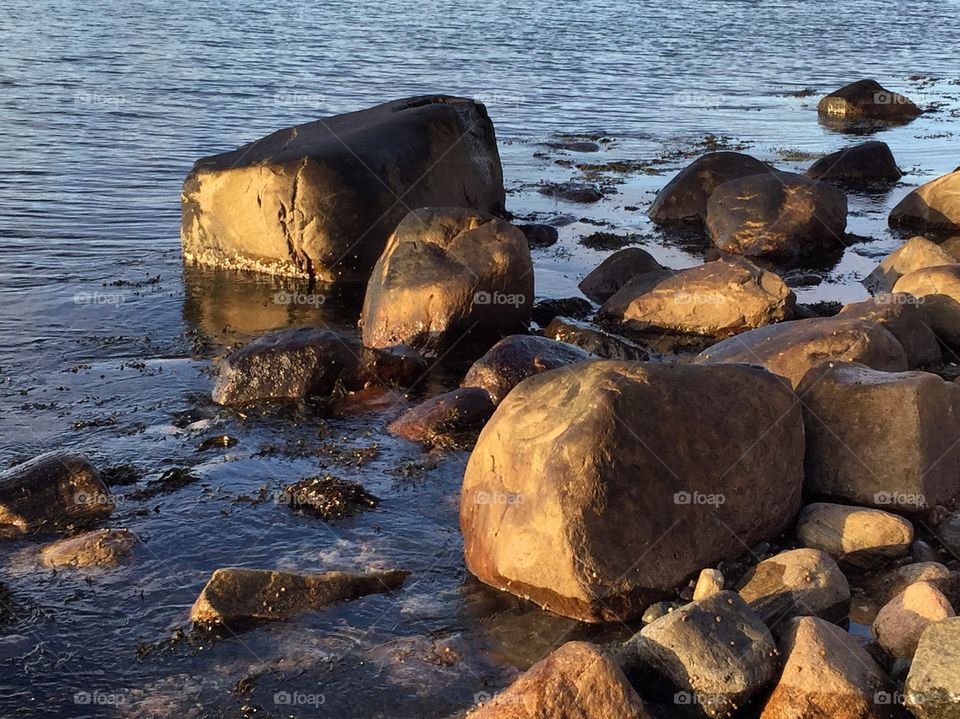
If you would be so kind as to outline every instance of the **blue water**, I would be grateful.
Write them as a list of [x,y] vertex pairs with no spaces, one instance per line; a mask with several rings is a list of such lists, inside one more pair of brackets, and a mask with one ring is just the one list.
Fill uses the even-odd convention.
[[[475,584],[463,568],[456,499],[465,453],[428,454],[384,434],[383,423],[401,407],[366,412],[355,404],[328,415],[242,417],[210,406],[211,364],[225,349],[264,330],[307,321],[351,329],[359,309],[355,302],[331,302],[320,310],[272,304],[273,291],[294,288],[290,281],[183,267],[179,255],[179,194],[182,180],[195,158],[239,145],[278,128],[408,95],[441,92],[481,98],[496,124],[512,213],[537,221],[570,214],[557,247],[535,251],[537,296],[567,296],[605,253],[584,248],[577,239],[598,229],[638,235],[638,242],[674,268],[697,264],[703,258],[645,220],[644,207],[708,134],[790,170],[807,166],[797,153],[825,153],[856,141],[817,123],[817,97],[851,80],[869,76],[934,110],[916,121],[875,135],[889,144],[906,175],[888,194],[850,195],[850,231],[862,236],[817,288],[800,290],[801,301],[863,298],[858,280],[900,240],[886,230],[885,214],[910,188],[959,165],[960,75],[956,0],[901,2],[542,2],[399,2],[299,3],[22,2],[6,0],[0,14],[0,462],[6,464],[58,446],[82,449],[101,466],[134,463],[150,479],[171,466],[192,466],[200,482],[146,503],[121,496],[111,526],[129,526],[146,540],[130,564],[118,569],[87,574],[38,568],[34,543],[0,545],[0,580],[10,587],[17,612],[0,630],[0,715],[13,717],[156,716],[315,716],[320,709],[341,717],[405,716],[444,717],[463,711],[565,638],[611,639],[626,630],[580,627]],[[197,650],[184,644],[137,659],[137,646],[172,636],[211,570],[228,564],[309,570],[401,566],[414,572],[403,591],[237,634]],[[294,516],[270,501],[259,504],[237,499],[320,471],[358,480],[383,500],[378,510],[331,525]],[[608,175],[618,189],[595,206],[578,206],[541,197],[537,184],[578,177],[564,162],[654,161],[655,174]],[[542,145],[556,135],[596,133],[610,140],[600,153],[564,153]],[[240,440],[235,448],[196,453],[203,437],[226,432]],[[238,681],[250,677],[252,690],[232,691]]]

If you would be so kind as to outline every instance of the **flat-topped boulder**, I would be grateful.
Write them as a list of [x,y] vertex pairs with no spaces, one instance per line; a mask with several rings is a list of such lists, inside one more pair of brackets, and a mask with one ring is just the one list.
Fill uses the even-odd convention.
[[820,365],[809,372],[796,390],[803,402],[807,449],[805,487],[813,494],[855,504],[913,513],[925,513],[937,505],[947,503],[960,492],[960,386],[927,372],[883,372],[854,363],[829,363]]
[[718,186],[710,196],[707,209],[706,225],[714,245],[725,252],[763,259],[785,266],[793,266],[803,259],[838,255],[846,245],[844,241],[847,216],[847,199],[843,192],[832,185],[793,173],[770,171],[733,180]]
[[470,99],[438,95],[409,98],[280,130],[237,149],[196,161],[183,185],[181,237],[185,259],[206,264],[312,277],[327,282],[365,282],[389,236],[411,208],[438,206],[468,207],[498,215],[504,212],[503,178],[493,125],[483,105]]
[[82,453],[59,451],[50,452],[0,472],[0,538],[15,538],[35,534],[59,532],[96,523],[110,516],[114,508],[114,502],[98,471]]
[[790,524],[800,505],[803,448],[802,416],[795,396],[783,380],[762,370],[743,366],[706,367],[595,361],[548,372],[521,382],[502,402],[482,432],[467,464],[461,495],[460,517],[467,567],[483,582],[526,598],[554,612],[590,622],[632,619],[705,567],[740,556],[746,546],[778,535]]
[[796,387],[811,368],[825,361],[855,361],[878,369],[890,371],[905,371],[908,365],[904,349],[892,334],[877,322],[854,318],[832,317],[817,317],[761,327],[724,340],[703,351],[694,361],[699,364],[745,363],[759,365],[786,378]]
[[603,305],[598,316],[602,320],[620,322],[632,331],[665,331],[721,337],[792,318],[796,297],[779,275],[762,269],[741,257],[729,260],[721,259],[664,276],[659,273],[643,275],[629,282]]
[[303,612],[375,594],[385,593],[399,588],[409,573],[401,570],[374,571],[362,574],[336,571],[317,573],[297,573],[259,569],[235,568],[222,568],[214,571],[192,607],[190,617],[192,622],[203,624],[227,624],[240,621],[282,620]]
[[639,248],[629,247],[615,252],[609,256],[580,282],[579,287],[585,296],[598,303],[602,303],[606,301],[631,280],[638,276],[653,272],[666,271],[648,252]]
[[915,297],[924,314],[926,323],[938,338],[947,345],[960,348],[960,264],[949,264],[918,269],[902,276],[894,286],[894,293],[906,293]]
[[960,167],[957,170],[933,180],[913,190],[896,205],[889,215],[889,223],[891,227],[922,231],[960,232]]
[[706,220],[707,203],[714,190],[723,183],[746,176],[770,171],[771,167],[751,156],[736,152],[723,151],[706,154],[696,159],[681,171],[665,186],[660,190],[648,211],[648,215],[653,222],[661,225],[684,224],[701,224]]
[[818,104],[818,112],[822,115],[846,119],[897,120],[910,119],[922,113],[920,109],[906,97],[895,92],[888,90],[872,79],[863,79],[849,84],[823,97]]
[[927,316],[922,307],[913,296],[905,293],[887,293],[862,301],[845,305],[837,316],[843,319],[858,319],[881,325],[893,335],[902,346],[910,369],[924,369],[938,366],[942,360],[942,352],[936,336],[927,323]]
[[898,180],[902,174],[888,145],[880,141],[869,141],[841,149],[825,156],[812,164],[805,174],[812,179],[853,184],[875,182],[890,182]]
[[891,293],[896,283],[902,276],[919,269],[953,264],[957,263],[957,259],[940,245],[920,236],[916,236],[909,239],[897,249],[884,258],[876,268],[862,282],[872,293]]
[[871,508],[819,502],[805,506],[797,519],[796,536],[805,547],[817,549],[828,554],[843,563],[868,568],[875,564],[907,555],[914,537],[913,525],[907,519],[891,513]]
[[423,208],[412,212],[400,222],[375,266],[367,286],[360,322],[364,346],[377,348],[408,345],[429,356],[438,356],[454,345],[461,345],[467,333],[471,343],[492,342],[508,334],[528,331],[533,304],[534,279],[529,247],[521,231],[506,221],[485,213],[459,208]]

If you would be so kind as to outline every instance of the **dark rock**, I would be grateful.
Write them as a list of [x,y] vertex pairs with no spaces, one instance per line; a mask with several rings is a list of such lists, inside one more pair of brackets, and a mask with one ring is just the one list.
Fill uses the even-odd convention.
[[432,398],[410,409],[387,427],[391,433],[415,442],[421,442],[433,445],[456,443],[465,435],[479,431],[493,413],[494,407],[486,390],[473,387],[454,390]]
[[911,585],[917,582],[928,582],[944,590],[948,587],[951,575],[947,567],[940,563],[927,561],[904,565],[871,577],[866,584],[867,591],[870,596],[879,606],[883,606]]
[[606,332],[590,324],[565,317],[555,317],[543,332],[546,337],[574,345],[598,357],[606,359],[629,361],[643,361],[649,358],[648,352],[642,347],[628,340]]
[[545,248],[553,245],[559,240],[559,234],[557,228],[544,224],[521,224],[516,226],[523,233],[527,240],[528,244],[531,248]]
[[798,287],[819,286],[823,281],[823,277],[819,274],[808,272],[799,272],[793,271],[784,275],[784,280],[789,287]]
[[666,225],[685,223],[701,224],[706,220],[708,200],[715,189],[724,182],[771,170],[766,164],[748,155],[724,151],[706,154],[696,159],[673,178],[657,195],[648,212],[648,216],[655,224]]
[[930,328],[940,341],[951,347],[960,347],[960,264],[952,264],[919,269],[904,275],[894,284],[894,293],[905,293],[914,297],[925,319],[925,324]]
[[820,158],[804,173],[809,177],[819,180],[851,183],[866,182],[888,182],[897,180],[902,176],[888,144],[878,141],[870,141],[848,147]]
[[359,483],[328,475],[304,478],[283,488],[278,498],[278,502],[289,506],[294,510],[307,512],[328,521],[343,518],[364,510],[376,507],[380,500],[365,490]]
[[911,191],[890,213],[889,222],[891,227],[923,231],[955,232],[960,230],[960,169],[925,184]]
[[513,335],[500,341],[470,367],[461,383],[461,387],[478,387],[487,391],[494,404],[499,404],[514,387],[526,378],[552,369],[596,358],[576,346],[543,337],[527,335]]
[[578,319],[583,319],[593,314],[593,305],[583,298],[571,297],[572,298],[547,299],[536,302],[533,308],[533,320],[542,327],[546,327],[556,316],[566,316]]
[[599,187],[592,184],[575,182],[571,181],[563,183],[547,183],[539,189],[540,194],[566,201],[585,204],[594,203],[602,199],[603,195]]
[[499,215],[504,212],[504,191],[500,161],[493,126],[483,105],[468,99],[443,96],[414,97],[281,130],[233,151],[198,160],[185,180],[182,203],[182,239],[185,259],[202,263],[315,277],[328,282],[364,282],[394,229],[411,207],[464,206]]
[[899,120],[912,118],[920,114],[919,108],[907,98],[884,88],[871,78],[851,83],[823,97],[818,104],[818,112],[823,115],[849,119]]
[[648,252],[639,248],[626,248],[609,256],[579,283],[580,290],[588,297],[599,304],[605,302],[633,278],[647,273],[665,270]]
[[683,606],[682,602],[672,601],[661,601],[653,604],[644,611],[641,620],[644,625],[650,624],[664,616],[673,612]]
[[911,295],[905,294],[883,294],[871,299],[845,305],[839,314],[843,318],[858,319],[879,324],[889,331],[902,346],[910,369],[926,368],[938,366],[942,360],[941,349],[935,335],[926,322],[926,315]]
[[960,511],[955,511],[948,515],[936,528],[937,537],[953,557],[960,557]]

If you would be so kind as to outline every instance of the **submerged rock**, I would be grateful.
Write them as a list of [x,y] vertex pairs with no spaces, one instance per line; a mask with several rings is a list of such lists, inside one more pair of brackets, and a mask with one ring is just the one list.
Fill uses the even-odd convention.
[[906,356],[908,368],[913,369],[936,367],[942,362],[942,353],[936,336],[928,325],[926,314],[913,296],[905,293],[885,294],[859,302],[847,304],[841,309],[839,316],[844,319],[858,319],[878,324],[886,329],[896,338],[903,348]]
[[468,568],[483,582],[529,599],[554,612],[590,622],[637,618],[651,602],[665,597],[697,570],[743,554],[743,547],[779,534],[789,525],[800,504],[803,448],[802,418],[796,398],[783,381],[767,372],[743,366],[704,367],[596,361],[530,378],[513,389],[485,427],[470,458],[461,493],[460,519]]
[[135,545],[140,541],[137,535],[126,529],[103,529],[85,533],[48,544],[41,549],[41,560],[46,566],[105,567],[116,566],[130,556]]
[[819,317],[782,323],[758,328],[724,340],[703,351],[694,362],[709,365],[732,363],[745,363],[759,365],[789,380],[795,388],[813,366],[826,361],[843,361],[858,362],[876,369],[897,372],[907,370],[907,360],[903,347],[889,331],[876,322],[853,318],[833,317]]
[[927,372],[883,372],[852,363],[830,363],[811,369],[796,391],[803,402],[807,449],[805,487],[814,494],[856,504],[919,514],[949,501],[960,493],[960,386]]
[[430,356],[439,356],[469,333],[473,342],[493,341],[508,334],[526,331],[530,322],[534,290],[534,279],[528,244],[522,233],[510,223],[487,214],[460,208],[424,208],[412,211],[397,227],[375,267],[368,283],[360,321],[364,346],[378,348],[409,345]]
[[596,358],[578,347],[544,337],[529,335],[513,335],[500,341],[470,367],[461,383],[462,387],[478,387],[486,390],[495,405],[500,403],[515,386],[528,377],[571,364]]
[[599,187],[594,184],[570,181],[562,183],[547,183],[539,189],[540,194],[569,202],[587,204],[594,203],[602,199],[603,194]]
[[674,704],[695,706],[708,717],[729,717],[774,679],[776,667],[776,646],[767,628],[735,592],[725,591],[687,605],[644,627],[621,651],[625,672],[634,684],[649,688],[652,694],[667,689],[673,692]]
[[883,259],[877,267],[862,282],[872,293],[890,293],[901,277],[915,270],[932,267],[955,264],[957,261],[949,252],[939,245],[921,236],[915,236],[908,240],[896,250]]
[[848,183],[871,182],[892,182],[903,176],[888,145],[880,141],[868,141],[838,151],[825,156],[814,162],[805,174],[812,179]]
[[715,189],[723,183],[746,176],[772,171],[766,164],[746,154],[724,151],[705,154],[698,158],[682,170],[665,186],[660,190],[647,213],[653,222],[660,225],[683,224],[700,224],[706,221],[708,200]]
[[913,296],[922,310],[926,323],[940,340],[951,347],[960,347],[960,263],[918,269],[902,276],[894,286],[894,293],[906,293]]
[[480,430],[493,413],[494,407],[489,394],[484,388],[468,387],[454,390],[432,398],[408,410],[387,427],[391,433],[415,442],[421,442],[432,445],[443,445],[457,442],[463,436]]
[[566,316],[579,319],[583,319],[593,314],[593,305],[585,299],[577,297],[546,299],[536,302],[533,308],[533,320],[542,327],[546,327],[556,316]]
[[201,159],[192,168],[183,186],[181,235],[185,259],[207,264],[314,277],[327,282],[364,282],[394,229],[411,207],[464,206],[499,215],[505,210],[502,172],[493,126],[483,105],[469,99],[444,96],[424,96],[399,100],[281,130],[233,151]]
[[852,119],[901,120],[913,118],[921,113],[918,107],[904,96],[886,89],[873,79],[864,79],[849,84],[823,97],[818,104],[818,112],[823,115]]
[[524,234],[530,248],[545,248],[554,245],[559,239],[558,229],[550,225],[542,224],[519,224],[515,226]]
[[606,332],[591,324],[564,317],[555,317],[544,331],[544,336],[573,345],[601,358],[628,361],[643,361],[649,358],[648,352],[641,346],[629,340]]
[[360,511],[375,508],[379,502],[378,498],[366,491],[359,483],[327,475],[304,478],[283,488],[278,498],[278,502],[289,506],[294,510],[309,512],[325,520],[340,519]]
[[653,272],[665,270],[648,251],[637,248],[625,248],[610,255],[596,268],[589,273],[578,285],[581,291],[592,300],[601,304],[606,301],[631,280],[638,276]]
[[32,534],[63,531],[72,527],[92,524],[109,517],[114,508],[113,500],[98,472],[84,455],[72,452],[49,452],[0,473],[0,538],[12,538]]
[[918,582],[909,586],[880,609],[872,625],[872,632],[878,643],[892,657],[913,657],[923,630],[931,624],[955,616],[955,612],[947,599],[939,589],[927,582]]
[[634,331],[669,331],[710,336],[726,336],[764,325],[792,318],[796,297],[778,275],[764,270],[744,259],[736,258],[731,260],[720,259],[700,266],[668,274],[654,273],[640,276],[629,282],[604,304],[597,316],[608,321],[617,321]]
[[839,255],[847,245],[844,241],[847,216],[847,200],[845,194],[828,183],[816,181],[804,176],[785,172],[766,172],[745,177],[722,184],[711,195],[708,204],[706,224],[713,243],[722,251],[754,258],[761,258],[788,266],[816,255]]
[[953,172],[929,182],[911,191],[890,213],[889,221],[890,227],[905,228],[921,231],[960,231],[960,167]]
[[509,687],[496,695],[493,699],[468,715],[473,719],[606,719],[651,719],[642,701],[621,671],[606,654],[597,647],[586,642],[567,642],[534,665]]
[[907,555],[914,535],[912,524],[904,518],[876,509],[819,502],[804,507],[797,520],[796,533],[803,546],[820,550],[845,563],[865,567]]
[[905,705],[917,719],[956,719],[960,705],[960,618],[952,618],[929,625],[922,633],[904,687]]
[[319,573],[293,573],[270,570],[238,568],[222,568],[215,570],[191,609],[190,618],[192,622],[202,624],[225,624],[247,620],[283,620],[304,612],[373,594],[384,593],[399,588],[409,573],[401,570],[378,571],[361,574],[334,571]]

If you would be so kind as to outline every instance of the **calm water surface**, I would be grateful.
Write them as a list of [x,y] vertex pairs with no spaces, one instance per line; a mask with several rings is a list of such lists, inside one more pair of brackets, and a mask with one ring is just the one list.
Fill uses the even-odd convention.
[[[535,252],[538,297],[570,296],[582,276],[606,255],[577,241],[598,230],[627,234],[673,268],[698,264],[703,255],[646,222],[644,210],[659,187],[707,142],[742,148],[785,169],[803,169],[813,156],[857,141],[817,123],[817,97],[855,78],[872,77],[932,110],[908,126],[880,132],[907,174],[889,193],[851,195],[849,231],[859,237],[819,287],[799,291],[802,301],[858,299],[866,294],[857,281],[899,241],[884,226],[887,212],[911,187],[960,165],[960,66],[955,1],[879,2],[531,2],[299,3],[22,2],[6,0],[0,23],[0,428],[0,463],[5,465],[55,447],[81,448],[102,468],[132,463],[148,482],[172,467],[190,467],[199,480],[176,492],[137,502],[122,486],[111,525],[132,528],[145,540],[131,563],[117,570],[87,573],[38,569],[35,543],[0,547],[0,579],[10,587],[15,611],[0,627],[0,715],[5,717],[232,716],[443,717],[463,712],[566,638],[616,639],[629,628],[596,629],[553,617],[470,581],[462,561],[456,506],[465,453],[430,454],[385,435],[383,426],[407,401],[380,397],[379,404],[240,415],[210,405],[211,363],[228,348],[264,330],[310,321],[350,329],[359,311],[355,298],[331,299],[321,310],[272,303],[274,291],[298,288],[287,281],[182,267],[178,240],[180,183],[195,158],[232,148],[277,128],[410,95],[443,92],[482,98],[496,124],[512,213],[533,220],[568,216],[558,246]],[[233,565],[311,570],[404,567],[413,573],[404,590],[201,643],[176,639],[194,598],[213,568]],[[325,472],[360,481],[383,500],[377,510],[334,524],[294,516],[268,498],[282,483]],[[569,205],[539,196],[537,183],[578,178],[574,163],[604,164],[615,160],[642,162],[645,171],[602,174],[614,191],[596,206]],[[600,153],[564,153],[543,144],[566,133],[607,139]],[[197,452],[203,438],[226,432],[240,440],[234,448]],[[451,368],[431,378],[434,390],[456,379]]]

